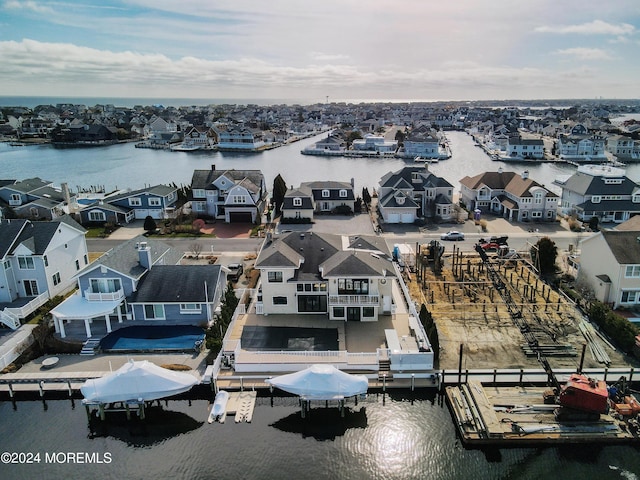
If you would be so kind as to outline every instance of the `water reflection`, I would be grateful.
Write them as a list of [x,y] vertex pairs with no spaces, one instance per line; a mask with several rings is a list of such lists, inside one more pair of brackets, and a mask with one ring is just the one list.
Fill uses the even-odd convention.
[[270,425],[275,428],[282,431],[292,433],[301,434],[303,438],[311,437],[320,441],[334,440],[338,437],[344,436],[349,429],[358,429],[368,427],[366,409],[363,407],[357,407],[353,409],[347,408],[344,409],[344,417],[342,417],[338,408],[332,407],[327,408],[313,408],[307,412],[303,419],[300,411],[296,412],[278,420]]
[[125,412],[107,412],[104,422],[95,416],[90,417],[88,428],[89,432],[88,438],[91,439],[111,437],[124,442],[129,446],[140,447],[145,447],[161,443],[168,439],[193,431],[205,424],[184,413],[175,411],[166,410],[161,406],[151,406],[145,408],[145,419],[141,419],[132,413],[129,420]]

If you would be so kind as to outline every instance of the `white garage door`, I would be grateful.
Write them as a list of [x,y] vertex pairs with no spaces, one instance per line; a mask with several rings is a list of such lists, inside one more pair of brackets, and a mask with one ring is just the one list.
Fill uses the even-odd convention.
[[150,216],[155,219],[162,219],[163,217],[162,213],[162,209],[140,209],[135,211],[135,218],[138,219],[144,219],[148,216]]
[[396,213],[390,213],[389,215],[388,213],[387,222],[390,223],[399,223],[400,221],[400,215]]
[[409,213],[410,214],[402,214],[401,219],[401,223],[412,223],[414,222],[414,218],[413,214]]

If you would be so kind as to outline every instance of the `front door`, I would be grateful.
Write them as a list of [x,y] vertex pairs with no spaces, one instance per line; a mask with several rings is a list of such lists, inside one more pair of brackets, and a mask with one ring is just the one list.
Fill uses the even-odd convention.
[[361,308],[359,307],[347,307],[347,321],[360,321]]
[[39,294],[37,281],[35,280],[24,280],[25,296],[38,296]]

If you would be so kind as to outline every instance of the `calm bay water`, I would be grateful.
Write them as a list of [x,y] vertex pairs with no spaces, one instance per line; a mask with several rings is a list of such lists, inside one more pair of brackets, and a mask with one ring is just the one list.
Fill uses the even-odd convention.
[[[440,398],[429,393],[393,392],[385,397],[375,393],[342,420],[335,408],[324,409],[317,404],[307,419],[300,418],[297,400],[291,397],[259,398],[252,424],[206,424],[210,393],[204,391],[198,400],[174,400],[162,404],[162,411],[151,411],[145,423],[127,422],[120,417],[90,427],[80,400],[0,401],[0,451],[41,453],[40,464],[20,465],[0,463],[0,479],[123,479],[127,478],[226,479],[334,478],[355,479],[533,479],[560,478],[636,479],[640,473],[640,452],[632,447],[565,446],[557,448],[528,448],[465,450],[457,440],[451,416]],[[305,181],[324,179],[347,181],[355,177],[356,189],[376,187],[381,175],[411,163],[396,159],[349,159],[303,156],[298,152],[317,138],[257,154],[189,153],[135,149],[132,143],[101,148],[58,150],[48,147],[13,147],[0,143],[0,178],[23,178],[39,176],[57,184],[67,181],[72,189],[94,185],[139,188],[147,184],[166,183],[189,184],[194,169],[221,168],[262,169],[269,187],[279,172],[290,186]],[[500,168],[517,171],[528,169],[532,178],[548,186],[557,176],[571,174],[576,168],[560,164],[507,164],[492,161],[462,132],[449,132],[454,157],[429,167],[435,173],[449,180],[458,190],[461,177]],[[45,463],[45,454],[59,452],[110,453],[111,464]],[[640,170],[636,165],[628,167],[627,175],[638,181]]]
[[[207,424],[208,400],[170,401],[152,409],[144,423],[117,417],[89,425],[80,400],[35,401],[7,402],[0,402],[0,451],[40,452],[41,463],[26,465],[0,465],[0,479],[129,479],[279,479],[283,478],[298,479],[532,479],[563,478],[633,479],[640,468],[640,454],[632,447],[567,446],[559,448],[464,450],[457,440],[449,412],[439,398],[423,393],[393,392],[388,395],[370,394],[367,402],[354,406],[341,418],[336,407],[314,406],[307,418],[301,419],[297,399],[290,397],[259,397],[252,424],[236,424],[231,417],[223,424]],[[45,455],[61,452],[110,453],[110,464],[45,463]]]

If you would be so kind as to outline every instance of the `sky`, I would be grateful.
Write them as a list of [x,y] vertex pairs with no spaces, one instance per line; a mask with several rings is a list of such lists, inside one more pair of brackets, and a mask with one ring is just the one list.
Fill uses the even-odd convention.
[[0,96],[43,96],[182,98],[259,98],[292,99],[311,103],[333,101],[507,100],[511,99],[640,98],[640,0],[365,0],[81,0],[75,1],[21,0],[0,0]]

